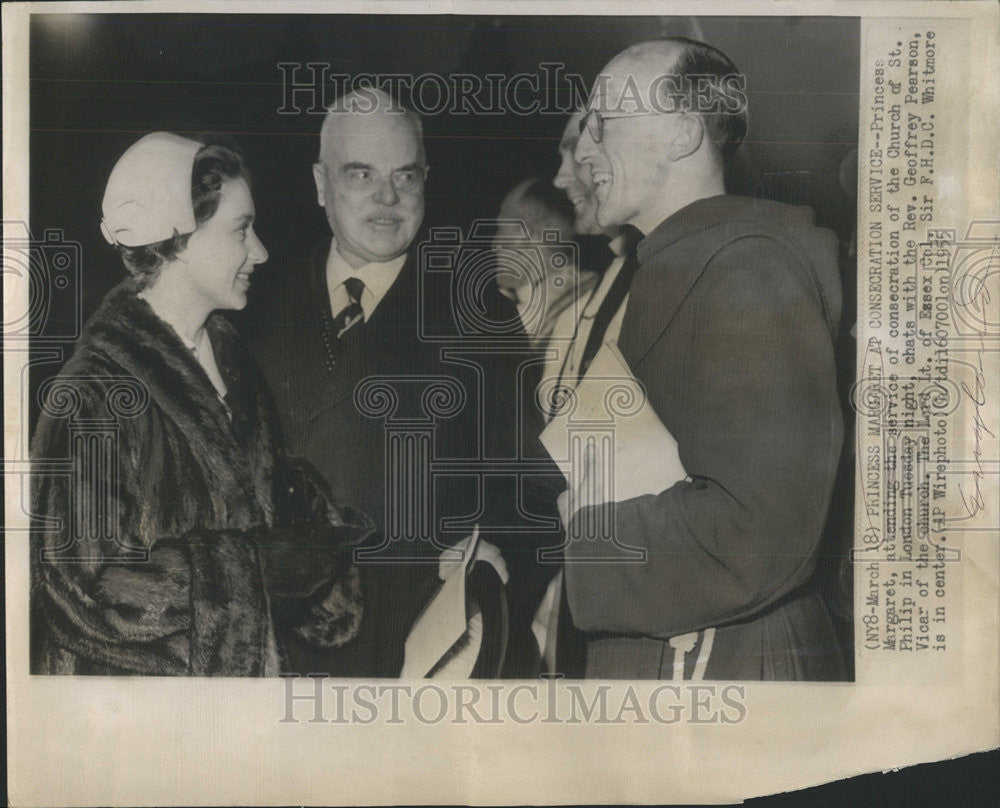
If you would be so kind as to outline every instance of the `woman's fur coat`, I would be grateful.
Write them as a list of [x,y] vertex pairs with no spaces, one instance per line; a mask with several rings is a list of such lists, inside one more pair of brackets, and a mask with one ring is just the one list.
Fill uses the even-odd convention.
[[[43,387],[44,403],[32,445],[32,673],[255,676],[278,675],[280,638],[275,636],[274,611],[282,611],[282,625],[328,647],[343,644],[357,632],[361,610],[356,571],[334,548],[358,539],[369,527],[363,518],[323,499],[321,482],[301,465],[286,462],[279,446],[271,403],[259,373],[242,350],[233,327],[219,314],[206,323],[218,366],[228,390],[225,405],[193,354],[137,293],[136,283],[127,280],[110,293],[89,323],[74,355],[59,376]],[[316,581],[317,544],[329,561]],[[290,584],[300,572],[314,577],[297,591]],[[295,541],[309,548],[296,558]],[[279,569],[289,559],[301,569]],[[286,549],[273,557],[273,541]]]

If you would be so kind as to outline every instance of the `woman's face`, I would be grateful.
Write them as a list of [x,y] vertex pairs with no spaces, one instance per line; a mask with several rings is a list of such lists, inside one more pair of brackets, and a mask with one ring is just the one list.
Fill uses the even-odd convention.
[[209,311],[220,309],[240,310],[246,306],[251,275],[256,265],[265,262],[269,254],[253,230],[255,208],[246,180],[242,178],[223,180],[220,190],[221,197],[216,213],[208,220],[202,223],[190,237],[187,246],[177,257],[181,269],[196,298],[201,300]]

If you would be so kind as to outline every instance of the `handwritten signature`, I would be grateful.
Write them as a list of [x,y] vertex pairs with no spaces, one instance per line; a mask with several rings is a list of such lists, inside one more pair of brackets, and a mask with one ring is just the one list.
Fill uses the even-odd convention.
[[982,495],[980,484],[984,476],[981,460],[982,456],[982,441],[985,434],[995,438],[994,434],[988,427],[982,417],[981,410],[986,404],[985,376],[983,366],[983,356],[985,347],[980,339],[981,349],[977,352],[978,360],[978,368],[975,374],[974,393],[966,382],[962,382],[961,387],[964,393],[973,403],[976,411],[973,420],[974,449],[973,454],[977,467],[973,470],[974,492],[971,496],[967,496],[959,483],[958,488],[969,516],[973,517],[981,511],[985,510],[986,505]]

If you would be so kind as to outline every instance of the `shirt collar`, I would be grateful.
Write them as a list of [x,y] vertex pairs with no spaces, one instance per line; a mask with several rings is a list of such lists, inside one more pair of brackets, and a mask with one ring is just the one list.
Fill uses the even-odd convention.
[[611,239],[608,244],[609,250],[617,257],[623,256],[625,249],[625,234],[619,234],[619,235]]
[[354,268],[347,262],[336,248],[335,238],[329,250],[326,263],[326,274],[328,289],[331,295],[349,278],[356,277],[363,281],[365,288],[360,301],[366,322],[370,318],[379,304],[395,281],[407,259],[406,252],[387,262],[369,263],[359,268]]

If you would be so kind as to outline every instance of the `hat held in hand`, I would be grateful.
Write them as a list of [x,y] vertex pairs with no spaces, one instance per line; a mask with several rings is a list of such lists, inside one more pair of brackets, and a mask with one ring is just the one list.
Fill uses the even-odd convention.
[[156,132],[145,136],[125,151],[116,164],[108,180],[102,204],[101,232],[109,243],[130,247],[144,246],[170,239],[176,234],[192,233],[197,228],[191,196],[192,171],[196,154],[202,147],[202,143],[167,132]]

